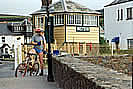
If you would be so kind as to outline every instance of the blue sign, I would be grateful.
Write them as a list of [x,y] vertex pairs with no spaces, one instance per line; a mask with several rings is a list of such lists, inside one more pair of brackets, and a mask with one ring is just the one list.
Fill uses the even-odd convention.
[[59,50],[53,50],[53,55],[59,55]]
[[119,37],[115,37],[110,41],[112,42],[119,43]]

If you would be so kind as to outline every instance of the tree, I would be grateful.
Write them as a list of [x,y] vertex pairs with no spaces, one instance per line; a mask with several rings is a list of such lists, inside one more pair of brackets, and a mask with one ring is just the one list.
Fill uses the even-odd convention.
[[100,44],[106,44],[106,42],[104,38],[105,37],[100,37]]

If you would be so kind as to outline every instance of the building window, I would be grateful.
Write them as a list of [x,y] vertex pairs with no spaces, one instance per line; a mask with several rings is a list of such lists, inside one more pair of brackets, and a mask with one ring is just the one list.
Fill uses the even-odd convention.
[[67,19],[68,17],[68,24],[74,24],[74,15],[68,15]]
[[8,53],[8,48],[5,48],[5,53],[9,54]]
[[5,42],[5,37],[2,37],[2,42]]
[[39,15],[37,21],[38,19],[38,28],[39,28],[41,24],[40,23],[40,18]]
[[40,21],[41,27],[42,28],[43,28],[43,24],[44,20],[43,15],[40,20],[42,21]]
[[123,20],[123,9],[121,9],[121,20]]
[[2,54],[4,52],[2,47],[1,52]]
[[97,21],[98,17],[96,16],[94,16],[84,15],[84,25],[89,26],[97,26]]
[[97,27],[97,16],[90,16],[92,17],[91,20],[92,24],[90,25],[95,26],[96,25]]
[[54,17],[54,21],[55,23],[53,24],[58,25],[64,25],[64,14],[59,14],[61,15],[55,15]]
[[36,16],[36,27],[38,27],[38,16]]
[[16,26],[12,27],[14,28],[14,32],[16,32],[17,28],[16,30]]
[[82,15],[76,15],[78,14],[72,15],[68,14],[67,17],[67,24],[70,25],[81,25],[82,21]]
[[27,28],[26,32],[32,32],[32,29],[30,25],[28,25]]
[[127,20],[132,19],[132,8],[127,8]]
[[39,28],[43,28],[44,18],[43,16],[36,16],[36,27]]
[[119,14],[120,11],[118,9],[117,13],[117,17],[118,15],[117,20],[118,22],[120,19],[120,15],[119,17],[120,13]]
[[75,15],[75,24],[81,24],[81,15]]
[[128,47],[129,49],[133,49],[133,39],[128,39]]

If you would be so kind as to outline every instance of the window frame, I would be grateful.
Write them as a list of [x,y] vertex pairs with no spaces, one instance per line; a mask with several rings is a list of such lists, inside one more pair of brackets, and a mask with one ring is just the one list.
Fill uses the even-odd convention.
[[98,26],[98,22],[97,24],[98,20],[98,16],[90,15],[82,15],[85,17],[84,20],[84,26]]
[[5,42],[5,37],[2,37],[2,42]]
[[5,53],[8,54],[8,48],[5,48]]
[[76,17],[75,20],[75,24],[80,25],[78,24],[82,24],[82,15],[78,15],[80,14],[74,16]]
[[121,9],[121,19],[119,20],[123,20],[123,16],[124,12],[123,14],[123,9]]
[[120,19],[120,10],[118,8],[117,13],[117,21],[121,20]]
[[68,24],[75,24],[74,21],[75,23],[75,18],[74,20],[75,16],[76,15],[67,15],[68,17]]
[[82,25],[82,15],[80,14],[74,14],[70,15],[72,14],[67,14],[67,25]]
[[128,49],[133,49],[133,39],[128,39]]
[[55,14],[54,17],[54,21],[53,19],[54,23],[55,26],[60,25],[64,25],[64,14]]
[[133,19],[133,10],[130,6],[130,8],[127,8],[127,20],[129,20]]

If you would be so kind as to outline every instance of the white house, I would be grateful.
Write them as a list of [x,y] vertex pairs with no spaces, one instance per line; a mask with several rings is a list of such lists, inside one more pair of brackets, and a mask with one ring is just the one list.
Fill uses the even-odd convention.
[[14,49],[14,47],[16,44],[17,39],[20,38],[22,44],[24,44],[24,35],[23,35],[19,33],[12,33],[8,28],[8,23],[0,23],[0,57],[4,57],[2,56],[6,57],[4,56],[8,57],[6,56],[10,57],[8,56],[14,56],[12,51],[10,50]]
[[119,41],[120,39],[119,45],[120,49],[128,49],[133,48],[133,0],[116,0],[114,1],[110,4],[105,6],[104,9],[104,22],[105,36],[106,40],[108,40],[110,44],[111,42],[111,41],[114,37],[118,37],[120,38]]

